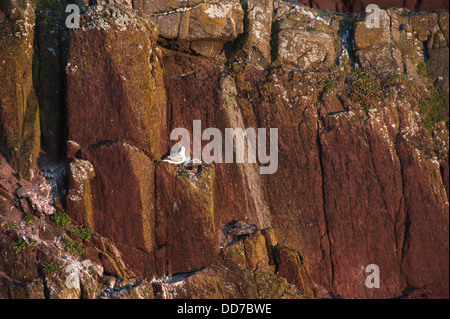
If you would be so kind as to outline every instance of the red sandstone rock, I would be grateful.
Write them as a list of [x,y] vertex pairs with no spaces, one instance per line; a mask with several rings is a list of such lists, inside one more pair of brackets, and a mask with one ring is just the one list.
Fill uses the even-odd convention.
[[424,295],[429,298],[443,297],[448,299],[449,293],[447,286],[449,279],[449,274],[446,270],[449,266],[449,260],[447,256],[449,248],[448,243],[448,204],[444,203],[447,198],[442,186],[437,193],[432,185],[442,185],[441,178],[438,165],[426,160],[415,152],[404,138],[399,137],[396,144],[402,167],[402,176],[404,183],[404,192],[406,213],[405,220],[405,237],[402,249],[403,256],[401,266],[409,287],[424,290]]
[[78,143],[74,141],[69,140],[66,142],[67,154],[67,158],[71,159],[76,157],[78,155],[79,157],[79,152],[81,149],[81,145]]
[[145,255],[151,253],[155,246],[155,231],[154,227],[155,219],[155,191],[154,186],[155,170],[153,161],[135,147],[120,143],[111,143],[82,149],[82,157],[87,159],[95,169],[95,177],[90,182],[90,190],[92,194],[92,202],[90,210],[86,209],[86,219],[93,222],[92,230],[97,232],[110,239],[117,245],[127,263],[133,265],[136,272],[141,273],[146,269],[144,265]]
[[174,169],[166,163],[158,163],[156,171],[156,215],[155,238],[159,256],[161,256],[156,266],[158,275],[169,275],[197,270],[214,263],[218,255],[218,236],[214,221],[214,209],[213,186],[215,182],[214,169],[204,170],[198,178],[193,179],[176,175]]
[[[106,141],[123,141],[136,146],[157,158],[162,155],[160,145],[160,134],[161,128],[157,119],[163,119],[165,115],[164,101],[161,97],[161,92],[155,92],[159,79],[157,61],[153,66],[148,62],[157,58],[157,54],[152,52],[153,40],[151,27],[136,21],[135,25],[125,31],[113,30],[116,26],[109,29],[98,29],[71,31],[67,68],[67,111],[69,139],[78,143],[83,147]],[[119,47],[116,43],[122,43]]]
[[290,278],[292,282],[306,297],[310,297],[314,294],[312,285],[312,281],[308,269],[307,262],[304,257],[300,255],[295,251],[289,249],[283,248],[277,248],[275,253],[277,264],[278,270],[277,270],[280,275],[286,278]]

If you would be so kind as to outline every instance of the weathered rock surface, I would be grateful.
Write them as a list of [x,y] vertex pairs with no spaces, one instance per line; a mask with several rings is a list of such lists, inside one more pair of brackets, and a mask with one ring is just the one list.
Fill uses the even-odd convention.
[[68,210],[72,213],[72,217],[78,222],[86,225],[92,230],[94,226],[93,204],[91,180],[95,177],[95,173],[93,165],[89,161],[77,159],[73,159],[75,160],[69,164],[70,169],[69,180],[69,192],[67,198],[66,197]]
[[268,0],[259,1],[253,0],[242,1],[246,14],[246,19],[244,22],[244,32],[241,37],[243,37],[237,41],[236,48],[238,51],[236,55],[238,57],[244,57],[262,67],[266,67],[270,65],[271,59],[272,24],[274,5],[274,1]]
[[213,189],[215,181],[214,169],[202,172],[200,178],[191,179],[183,176],[176,176],[175,172],[169,164],[161,163],[156,168],[156,212],[155,237],[156,245],[155,250],[156,268],[158,276],[166,276],[179,273],[185,273],[197,270],[213,264],[217,257],[219,252],[217,232],[215,225]]
[[26,178],[32,178],[40,147],[40,134],[39,105],[33,83],[33,62],[34,48],[33,44],[35,33],[35,11],[29,8],[24,9],[13,3],[5,10],[6,14],[0,25],[0,80],[2,84],[0,88],[0,149],[10,163]]
[[[134,265],[134,270],[141,276],[147,270],[145,264],[155,246],[155,188],[154,184],[155,178],[155,167],[153,161],[136,148],[125,144],[112,143],[99,146],[93,146],[83,151],[83,157],[93,164],[95,171],[96,177],[92,179],[90,187],[92,194],[92,206],[86,205],[86,219],[92,221],[91,229],[112,240],[121,252],[126,263]],[[119,232],[117,229],[117,225],[121,225]]]
[[[67,74],[67,115],[68,137],[83,147],[106,141],[122,141],[138,147],[156,158],[162,155],[159,145],[160,137],[159,121],[165,117],[164,102],[155,90],[160,77],[158,67],[158,52],[153,50],[153,26],[148,22],[138,18],[134,12],[125,10],[121,11],[115,7],[105,8],[98,11],[88,9],[85,18],[81,20],[81,29],[71,29],[66,70]],[[123,12],[113,20],[106,20],[103,16],[111,13]],[[139,86],[138,93],[134,91]]]
[[244,12],[240,1],[235,0],[215,1],[204,1],[201,0],[197,1],[134,1],[133,8],[144,13],[155,25],[159,36],[164,39],[169,40],[176,40],[179,47],[206,56],[215,57],[222,51],[223,45],[227,42],[235,40],[243,31]]

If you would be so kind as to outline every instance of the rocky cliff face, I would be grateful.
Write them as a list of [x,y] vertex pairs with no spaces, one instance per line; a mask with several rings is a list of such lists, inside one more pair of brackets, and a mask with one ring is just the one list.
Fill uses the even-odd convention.
[[[7,298],[313,298],[330,297],[385,298],[407,297],[418,298],[448,297],[448,228],[449,224],[448,149],[448,55],[449,28],[448,11],[418,12],[392,8],[380,12],[380,28],[367,29],[364,13],[337,13],[306,7],[294,1],[263,0],[177,1],[99,1],[92,6],[81,5],[80,29],[65,28],[65,2],[1,0],[0,5],[0,237],[0,296]],[[204,165],[192,171],[160,161],[172,145],[170,131],[183,126],[193,135],[193,120],[201,120],[202,128],[278,128],[278,171],[273,175],[261,175],[256,164],[241,163]],[[381,288],[366,288],[367,265],[380,266]],[[338,11],[363,10],[355,4],[334,2]],[[413,9],[432,9],[419,2],[406,5]],[[313,1],[311,7],[326,8]]]

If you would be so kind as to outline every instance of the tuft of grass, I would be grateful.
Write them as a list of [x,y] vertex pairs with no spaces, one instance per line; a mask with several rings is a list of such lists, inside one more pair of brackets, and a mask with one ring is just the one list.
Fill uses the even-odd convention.
[[328,80],[330,81],[326,82],[324,89],[327,92],[334,92],[337,88],[337,80],[335,79],[331,80]]
[[70,217],[64,212],[55,212],[54,216],[53,214],[53,219],[56,225],[59,226],[66,228],[71,222],[70,221]]
[[27,245],[27,243],[23,238],[19,238],[21,239],[18,239],[13,247],[14,252],[17,253],[25,249]]
[[84,253],[84,249],[81,244],[76,241],[69,238],[64,238],[62,239],[65,244],[65,250],[70,254],[75,257],[79,257]]
[[384,81],[383,85],[384,87],[397,86],[401,86],[405,88],[406,89],[402,91],[398,94],[409,94],[406,92],[410,92],[413,88],[417,87],[413,82],[409,80],[407,75],[408,74],[404,73],[403,74],[390,76]]
[[27,7],[27,1],[25,0],[19,0],[19,7],[23,9],[26,9]]
[[47,273],[48,274],[54,274],[59,271],[60,267],[60,264],[54,261],[50,261],[52,262],[46,262],[42,263],[43,270],[44,269]]
[[34,0],[34,1],[39,7],[53,11],[63,12],[65,9],[65,8],[64,4],[60,3],[56,0]]
[[4,224],[4,228],[7,229],[18,229],[19,227],[17,223],[12,221],[6,221]]
[[34,224],[35,219],[36,217],[34,215],[28,214],[25,217],[25,223],[29,226],[33,226]]
[[87,228],[81,225],[78,227],[74,228],[70,230],[72,232],[79,237],[85,240],[89,240],[91,237],[91,231]]
[[97,270],[92,266],[89,266],[88,269],[91,275],[91,276],[95,276],[97,274]]
[[394,75],[390,76],[386,79],[386,83],[384,83],[388,86],[396,85],[401,84],[403,84],[405,80],[406,76],[405,74],[401,75]]
[[356,68],[352,70],[350,77],[351,87],[351,95],[352,99],[358,101],[363,107],[366,110],[370,109],[374,102],[378,100],[381,96],[382,89],[376,78],[372,76],[365,74],[362,69]]
[[20,207],[21,203],[20,205],[20,199],[16,198],[15,198],[10,202],[16,207]]
[[433,130],[437,123],[444,121],[448,129],[449,126],[449,96],[438,87],[436,86],[432,86],[428,88],[429,92],[429,96],[425,99],[420,102],[419,106],[422,119],[423,126],[428,130]]
[[425,62],[421,62],[417,67],[417,72],[419,76],[424,77],[428,77],[428,68],[426,63]]

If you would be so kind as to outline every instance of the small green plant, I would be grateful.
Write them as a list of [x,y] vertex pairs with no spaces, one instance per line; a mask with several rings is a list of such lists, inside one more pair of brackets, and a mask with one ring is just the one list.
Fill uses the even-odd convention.
[[330,81],[326,82],[324,89],[327,92],[334,92],[337,88],[337,80],[335,79],[331,80],[328,80]]
[[329,68],[329,72],[332,73],[339,71],[345,71],[343,72],[348,73],[351,71],[352,67],[350,63],[351,62],[349,56],[349,55],[344,53],[339,57],[339,61],[338,63],[333,65]]
[[21,239],[18,239],[13,247],[14,252],[17,253],[25,249],[27,245],[27,243],[23,238],[19,238]]
[[56,0],[34,0],[34,1],[39,7],[53,11],[64,11],[65,7],[62,3],[60,3]]
[[317,28],[316,27],[308,26],[306,29],[307,31],[312,32],[317,30]]
[[51,262],[46,262],[42,263],[43,270],[44,269],[47,273],[48,274],[54,274],[59,271],[60,267],[60,264],[55,261],[49,261]]
[[381,87],[378,82],[377,79],[372,76],[365,74],[362,69],[356,68],[352,70],[350,77],[351,85],[351,95],[352,99],[359,102],[363,107],[366,110],[370,109],[374,102],[381,97]]
[[76,235],[83,239],[88,240],[91,238],[91,231],[87,228],[86,228],[81,225],[77,227],[70,230],[72,232]]
[[63,238],[63,242],[65,243],[65,248],[66,252],[67,252],[75,257],[77,257],[81,256],[84,252],[84,250],[81,244],[76,241],[69,238]]
[[7,229],[17,229],[19,228],[17,223],[12,221],[6,221],[4,224],[4,228]]
[[395,85],[398,84],[402,84],[404,81],[404,75],[391,75],[393,76],[389,76],[386,80],[386,85],[389,86]]
[[19,7],[23,9],[27,8],[27,1],[25,0],[19,0]]
[[57,212],[53,215],[53,219],[55,223],[57,226],[66,227],[70,224],[70,217],[64,212]]
[[419,76],[424,77],[428,77],[428,68],[426,63],[425,62],[421,62],[417,67],[417,72]]
[[31,238],[28,239],[30,245],[34,246],[38,244],[38,241]]
[[93,276],[97,274],[97,270],[92,266],[89,266],[88,269],[92,277]]
[[398,86],[402,86],[407,90],[402,90],[405,92],[401,92],[398,94],[406,94],[406,92],[410,92],[410,90],[417,86],[410,80],[409,80],[407,75],[408,74],[404,73],[402,74],[389,76],[384,82],[383,85],[385,87]]
[[34,224],[35,219],[36,217],[34,215],[28,214],[25,217],[25,223],[29,226],[33,226]]
[[449,96],[443,92],[439,87],[435,86],[428,87],[429,93],[429,97],[421,101],[419,105],[422,118],[422,122],[424,126],[427,130],[433,130],[436,124],[443,121],[446,123],[447,129],[449,126]]
[[20,199],[16,198],[15,198],[10,202],[16,207],[20,207]]

